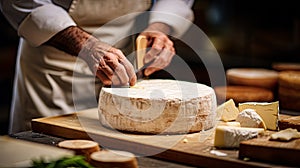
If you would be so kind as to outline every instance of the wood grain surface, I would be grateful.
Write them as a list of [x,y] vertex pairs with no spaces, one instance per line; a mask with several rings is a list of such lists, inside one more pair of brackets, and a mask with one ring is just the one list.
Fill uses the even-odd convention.
[[[97,109],[89,109],[86,110],[66,115],[51,117],[35,119],[32,122],[32,131],[70,139],[91,139],[98,142],[102,148],[108,148],[128,151],[143,156],[149,156],[171,161],[199,167],[266,167],[279,166],[270,163],[251,161],[245,161],[238,158],[238,150],[233,150],[215,149],[213,145],[214,135],[214,129],[197,133],[182,135],[142,135],[122,132],[104,127],[99,123]],[[228,155],[226,156],[218,156],[211,154],[211,150],[217,150]]]
[[298,130],[299,133],[300,131],[300,116],[292,116],[282,115],[280,121],[278,123],[279,129],[282,130],[288,128],[293,128]]
[[74,152],[70,150],[63,149],[52,146],[37,143],[16,139],[6,136],[1,136],[0,139],[0,144],[1,148],[0,155],[0,167],[10,167],[10,168],[14,167],[18,168],[23,167],[28,167],[32,166],[32,160],[37,160],[44,159],[45,161],[49,161],[53,160],[58,159],[65,156],[73,156]]
[[289,165],[294,166],[299,166],[300,164],[300,158],[299,160],[300,152],[300,139],[295,139],[288,142],[272,141],[269,140],[270,136],[264,136],[266,137],[257,138],[241,142],[240,145],[239,154],[239,158],[242,159],[247,158],[276,163]]

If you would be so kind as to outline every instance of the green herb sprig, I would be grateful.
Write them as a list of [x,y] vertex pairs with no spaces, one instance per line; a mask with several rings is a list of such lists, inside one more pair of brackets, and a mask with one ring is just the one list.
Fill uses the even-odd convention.
[[35,160],[32,161],[32,165],[31,168],[71,168],[69,167],[76,168],[94,168],[89,163],[85,161],[85,157],[80,155],[75,155],[77,156],[65,157],[61,158],[57,160],[50,161],[48,162],[43,159]]

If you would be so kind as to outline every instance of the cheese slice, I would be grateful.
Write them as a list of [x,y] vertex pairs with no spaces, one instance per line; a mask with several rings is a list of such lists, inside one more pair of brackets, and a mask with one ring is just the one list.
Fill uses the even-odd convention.
[[225,121],[230,121],[235,120],[237,116],[239,113],[239,111],[237,107],[236,107],[234,102],[233,99],[231,99],[218,106],[217,111],[217,117],[219,117],[218,120],[220,117],[220,120]]
[[245,127],[258,128],[262,128],[267,129],[265,124],[261,117],[258,115],[254,109],[246,109],[242,111],[237,115],[236,121],[240,123],[241,127]]
[[261,117],[265,124],[268,130],[277,130],[278,128],[279,110],[279,103],[277,100],[276,102],[266,103],[258,102],[254,102],[240,103],[238,108],[239,108],[240,111],[242,111],[246,109],[254,109],[259,116]]
[[264,133],[264,129],[262,128],[250,128],[244,127],[226,126],[217,126],[215,132],[214,145],[215,147],[224,148],[238,148],[241,141],[242,141],[254,138],[258,136],[259,135]]
[[127,88],[102,88],[99,98],[99,104],[98,108],[100,121],[105,126],[115,129],[125,131],[155,134],[162,134],[196,132],[209,129],[214,127],[216,123],[216,106],[217,108],[216,98],[214,90],[210,87],[202,84],[175,80],[152,79],[138,81],[135,87]]
[[297,131],[297,129],[287,128],[287,129],[279,131],[279,132],[274,133],[271,135],[270,140],[288,141],[290,141],[292,139],[300,138],[300,132]]

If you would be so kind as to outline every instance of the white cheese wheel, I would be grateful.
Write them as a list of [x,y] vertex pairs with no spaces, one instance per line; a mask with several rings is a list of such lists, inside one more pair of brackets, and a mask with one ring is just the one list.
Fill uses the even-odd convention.
[[99,99],[99,115],[101,123],[105,126],[115,129],[125,131],[155,134],[184,133],[191,132],[195,132],[212,128],[216,124],[215,120],[216,114],[216,99],[214,91],[212,88],[205,85],[196,83],[172,80],[154,79],[139,81],[134,87],[128,88],[102,88]]

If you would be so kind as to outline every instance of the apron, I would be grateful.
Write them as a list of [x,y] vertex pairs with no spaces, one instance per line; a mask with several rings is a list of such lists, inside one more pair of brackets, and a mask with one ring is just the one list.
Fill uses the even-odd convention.
[[[98,96],[101,88],[101,82],[93,75],[88,66],[84,61],[77,57],[72,56],[53,47],[44,45],[37,47],[30,46],[22,37],[20,40],[17,60],[16,65],[16,71],[14,89],[10,119],[9,133],[14,133],[31,129],[31,120],[35,118],[59,115],[70,113],[80,110],[97,107]],[[134,19],[138,14],[133,12],[142,12],[148,10],[151,5],[151,0],[74,0],[71,5],[69,11],[70,15],[79,27],[92,34],[99,39],[116,47],[124,50],[125,55],[132,50],[132,39],[128,36],[134,25]],[[121,15],[122,19],[118,19]]]

